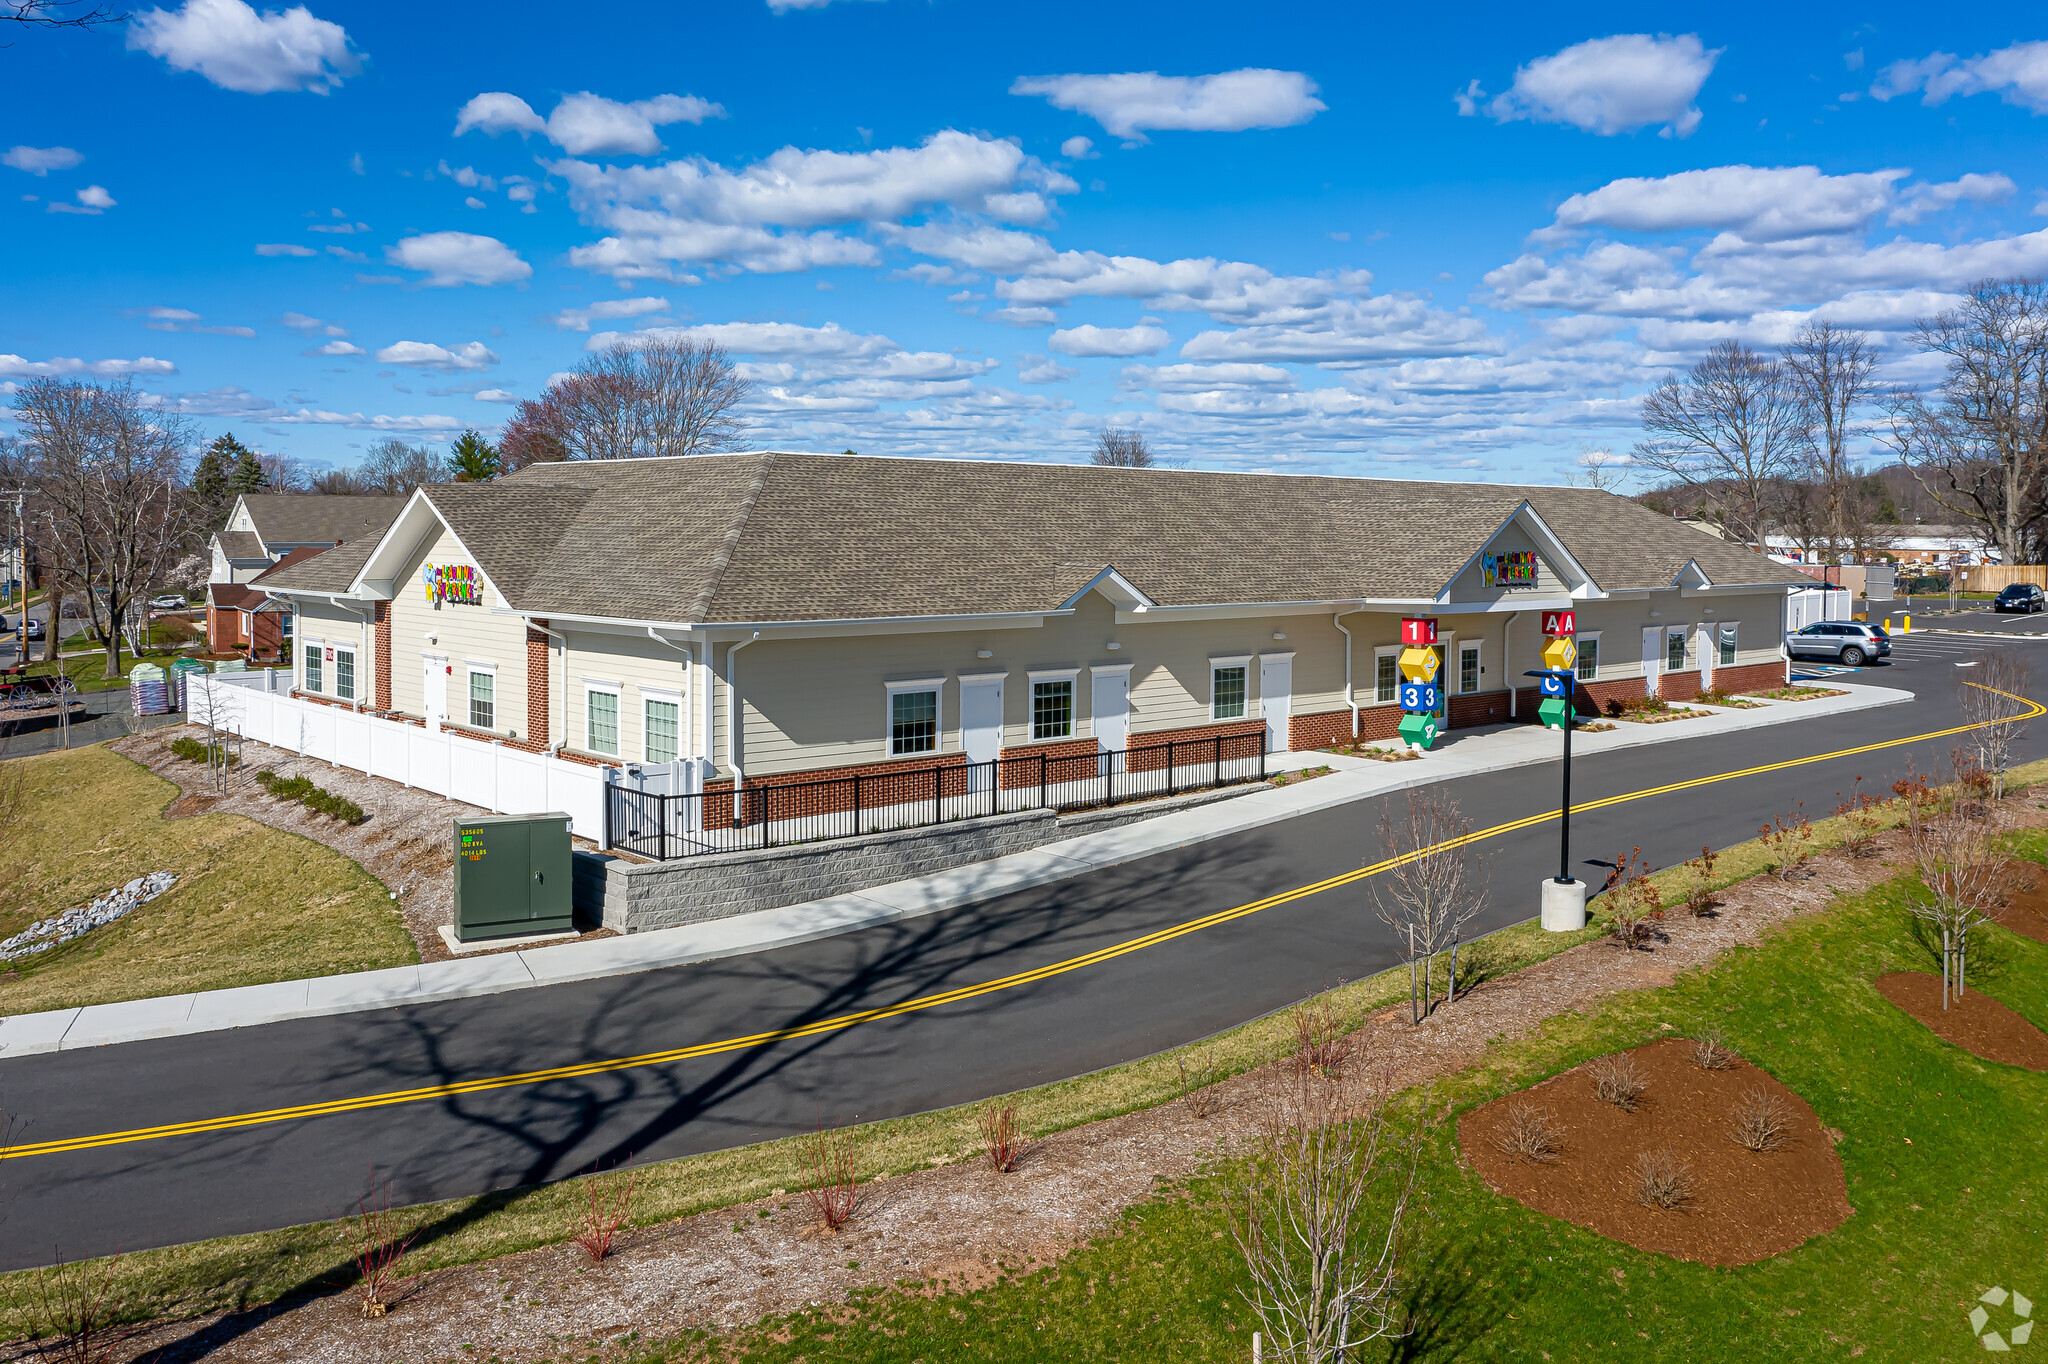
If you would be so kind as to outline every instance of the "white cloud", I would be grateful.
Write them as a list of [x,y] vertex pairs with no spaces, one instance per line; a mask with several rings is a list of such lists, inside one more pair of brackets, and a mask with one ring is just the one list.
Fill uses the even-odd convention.
[[1206,76],[1169,77],[1153,72],[1019,77],[1009,89],[1015,95],[1046,97],[1055,107],[1081,112],[1096,120],[1113,135],[1137,142],[1146,141],[1143,130],[1231,131],[1292,126],[1305,122],[1328,107],[1315,97],[1318,86],[1303,73],[1249,68]]
[[1920,90],[1923,104],[1937,106],[1953,96],[1996,92],[2004,102],[2048,115],[2048,41],[2022,42],[1965,60],[1941,51],[1920,59],[1896,62],[1885,68],[1869,91],[1882,102]]
[[1022,327],[1048,326],[1058,322],[1057,314],[1048,307],[1013,307],[991,310],[988,316],[1007,325]]
[[564,309],[547,320],[559,329],[567,331],[588,332],[593,320],[622,320],[664,312],[671,306],[666,298],[649,296],[615,300],[605,300],[585,307]]
[[1122,372],[1120,383],[1124,388],[1179,393],[1207,392],[1226,389],[1250,389],[1291,392],[1299,387],[1294,374],[1278,365],[1227,363],[1211,365],[1180,364],[1156,367],[1128,366]]
[[518,396],[505,390],[496,388],[485,388],[472,395],[474,400],[497,404],[514,404],[520,401]]
[[320,254],[313,249],[302,245],[285,243],[258,243],[254,252],[260,256],[271,257],[287,256],[292,257],[309,257]]
[[1077,376],[1078,369],[1061,365],[1047,357],[1038,355],[1028,355],[1020,358],[1018,377],[1021,382],[1028,384],[1043,384],[1063,382]]
[[550,170],[568,180],[577,211],[614,234],[570,252],[570,263],[623,278],[654,278],[696,282],[675,272],[676,263],[723,263],[751,272],[785,272],[824,266],[877,264],[881,257],[871,242],[828,230],[801,231],[854,223],[881,224],[939,206],[1020,222],[1037,222],[1050,212],[1045,195],[1071,192],[1075,184],[1006,141],[945,130],[916,146],[846,153],[783,148],[761,161],[734,171],[700,158],[643,167],[602,166],[572,159],[551,164]]
[[474,196],[470,196],[464,199],[465,207],[475,210],[480,210],[487,207],[486,202],[481,199]]
[[1258,325],[1202,332],[1182,345],[1180,355],[1190,361],[1314,363],[1332,367],[1406,357],[1497,352],[1503,348],[1478,318],[1431,308],[1423,299],[1383,294],[1370,299],[1335,299],[1304,322],[1280,325]]
[[144,356],[132,360],[110,359],[89,362],[76,358],[55,358],[34,363],[18,355],[0,353],[0,377],[13,378],[61,377],[67,375],[89,375],[97,377],[150,376],[172,375],[178,372],[177,367],[170,361]]
[[343,340],[332,340],[319,347],[307,350],[301,353],[308,356],[331,357],[361,356],[367,353],[363,348]]
[[[1501,122],[1517,120],[1566,123],[1600,135],[1613,135],[1662,124],[1661,135],[1686,137],[1698,126],[1702,116],[1694,102],[1722,50],[1705,50],[1697,35],[1634,35],[1592,39],[1518,68],[1512,87],[1484,107],[1484,112]],[[1476,115],[1486,94],[1475,80],[1456,97],[1461,115]]]
[[342,26],[316,18],[303,4],[288,10],[258,12],[243,0],[190,0],[177,11],[154,9],[135,16],[128,34],[128,46],[164,59],[174,70],[196,71],[220,88],[252,94],[297,90],[326,94],[360,70],[360,62]]
[[49,171],[69,169],[78,165],[85,159],[81,153],[68,147],[37,148],[18,144],[0,156],[0,164],[41,177],[46,176]]
[[431,287],[449,287],[467,284],[488,285],[522,282],[531,276],[533,268],[504,243],[489,236],[450,231],[442,231],[405,238],[385,250],[387,259],[403,268],[428,273],[425,284]]
[[401,341],[377,350],[375,357],[379,363],[445,373],[478,371],[499,363],[499,357],[479,340],[447,348],[434,343],[415,341]]
[[826,8],[834,0],[767,0],[768,7],[773,13],[780,14],[800,10],[816,10]]
[[1016,306],[1061,306],[1083,296],[1131,298],[1159,311],[1202,312],[1220,321],[1248,324],[1308,321],[1340,298],[1365,292],[1372,278],[1368,272],[1340,272],[1325,276],[1276,276],[1262,266],[1207,257],[1161,262],[1142,257],[1110,256],[1095,252],[1066,251],[1032,264],[1017,278],[998,282],[996,293]]
[[209,334],[252,338],[256,336],[254,329],[244,326],[203,325],[202,315],[189,310],[160,306],[126,310],[126,316],[143,318],[147,330]]
[[1730,165],[1654,178],[1626,178],[1566,199],[1557,210],[1555,229],[1565,231],[1596,226],[1644,232],[1702,229],[1729,230],[1750,241],[1770,241],[1857,230],[1895,203],[1895,183],[1911,173],[1900,169],[1827,176],[1814,166],[1766,168]]
[[709,118],[724,118],[727,112],[721,105],[693,96],[666,94],[625,104],[586,91],[563,97],[545,121],[520,97],[504,92],[488,92],[473,97],[459,112],[454,136],[477,128],[494,136],[502,132],[540,133],[573,156],[612,154],[653,155],[664,149],[656,127],[681,122],[699,125]]
[[1084,136],[1075,136],[1067,139],[1061,143],[1060,150],[1061,155],[1070,159],[1084,159],[1091,158],[1093,145],[1092,140]]
[[76,191],[77,204],[52,201],[47,206],[47,212],[75,214],[89,216],[99,216],[106,208],[116,207],[116,202],[104,186],[90,185]]
[[2003,173],[1968,173],[1951,182],[1913,186],[1906,191],[1904,202],[1890,214],[1887,220],[1890,224],[1915,224],[1926,214],[1946,211],[1964,200],[1982,204],[2003,202],[2017,192],[2017,185]]
[[316,332],[335,337],[344,337],[349,334],[347,329],[323,319],[291,311],[285,311],[280,318],[281,323],[289,329],[310,335]]
[[1074,328],[1054,331],[1046,343],[1050,349],[1075,357],[1124,357],[1156,353],[1170,341],[1169,333],[1157,326],[1141,325],[1128,328],[1104,328],[1085,324]]

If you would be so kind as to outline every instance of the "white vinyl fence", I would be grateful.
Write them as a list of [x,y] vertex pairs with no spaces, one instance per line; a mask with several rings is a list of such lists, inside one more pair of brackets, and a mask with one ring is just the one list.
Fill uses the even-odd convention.
[[509,748],[502,741],[485,741],[299,700],[271,687],[284,683],[289,675],[266,672],[215,674],[224,694],[225,725],[249,739],[501,814],[569,813],[575,833],[604,845],[605,788],[615,771]]

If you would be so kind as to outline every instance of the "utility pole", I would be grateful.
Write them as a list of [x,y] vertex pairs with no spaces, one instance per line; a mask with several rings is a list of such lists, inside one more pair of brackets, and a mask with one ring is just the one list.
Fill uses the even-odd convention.
[[26,666],[26,627],[28,616],[28,595],[26,575],[25,501],[28,490],[18,488],[11,491],[16,503],[17,527],[14,553],[16,578],[21,596],[20,618],[16,626],[16,661],[19,666]]

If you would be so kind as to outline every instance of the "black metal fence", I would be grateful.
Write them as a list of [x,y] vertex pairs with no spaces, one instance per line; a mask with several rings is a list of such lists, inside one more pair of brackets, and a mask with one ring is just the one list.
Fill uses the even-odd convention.
[[613,784],[606,788],[606,845],[657,860],[813,842],[1037,809],[1076,810],[1264,779],[1265,731],[1066,756],[1036,755],[819,780],[749,784],[736,791],[668,795]]

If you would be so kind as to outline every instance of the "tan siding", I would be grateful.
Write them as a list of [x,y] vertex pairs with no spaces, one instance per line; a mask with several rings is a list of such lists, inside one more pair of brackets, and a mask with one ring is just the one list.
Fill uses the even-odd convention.
[[1569,588],[1545,553],[1526,532],[1516,525],[1508,525],[1486,545],[1485,552],[1532,551],[1537,554],[1537,584],[1535,588],[1490,588],[1485,585],[1483,561],[1478,557],[1454,579],[1451,596],[1457,602],[1512,602],[1515,597],[1559,597],[1568,593]]
[[[589,752],[585,678],[591,678],[620,684],[620,759],[639,762],[645,757],[644,713],[648,690],[664,693],[661,699],[681,700],[681,755],[688,756],[695,752],[694,734],[687,721],[690,714],[687,656],[648,638],[581,630],[551,625],[568,639],[569,744]],[[742,666],[754,655],[750,652],[741,653]]]
[[[483,584],[483,606],[429,602],[420,578],[423,564],[475,564],[452,535],[444,530],[410,556],[397,577],[390,609],[392,652],[392,707],[403,714],[420,715],[424,711],[422,654],[444,654],[455,671],[446,684],[450,722],[468,723],[468,681],[465,660],[496,664],[495,698],[496,732],[523,738],[526,713],[525,626],[519,617],[493,613],[505,604],[488,583]],[[438,639],[433,645],[426,642],[429,633]]]
[[[356,650],[356,697],[367,705],[371,700],[372,660],[370,632],[361,614],[346,607],[313,600],[299,602],[294,637],[294,685],[304,689],[304,646],[316,641],[322,648],[344,644]],[[334,692],[334,665],[323,661],[321,695],[333,696]]]

